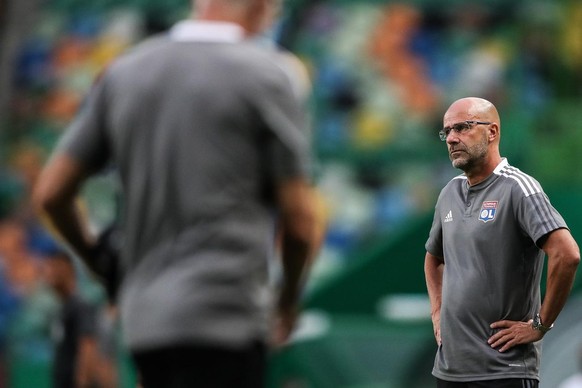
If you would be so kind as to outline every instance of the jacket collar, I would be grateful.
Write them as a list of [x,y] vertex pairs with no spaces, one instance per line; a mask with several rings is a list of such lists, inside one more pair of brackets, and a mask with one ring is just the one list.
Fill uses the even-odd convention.
[[195,41],[212,42],[235,43],[242,41],[245,37],[244,29],[237,24],[225,22],[204,21],[194,20],[184,20],[174,25],[169,32],[171,40],[182,42]]

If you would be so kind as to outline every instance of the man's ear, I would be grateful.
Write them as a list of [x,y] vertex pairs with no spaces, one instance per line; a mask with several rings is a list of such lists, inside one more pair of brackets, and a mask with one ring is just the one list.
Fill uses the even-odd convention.
[[488,131],[489,131],[488,136],[489,140],[492,141],[499,137],[499,126],[495,123],[494,123],[490,125]]

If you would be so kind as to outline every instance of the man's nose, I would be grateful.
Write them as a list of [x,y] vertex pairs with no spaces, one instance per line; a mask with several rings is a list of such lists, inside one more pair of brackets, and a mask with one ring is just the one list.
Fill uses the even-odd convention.
[[446,139],[446,143],[449,144],[456,144],[459,142],[459,138],[457,132],[455,131],[451,131],[447,134]]

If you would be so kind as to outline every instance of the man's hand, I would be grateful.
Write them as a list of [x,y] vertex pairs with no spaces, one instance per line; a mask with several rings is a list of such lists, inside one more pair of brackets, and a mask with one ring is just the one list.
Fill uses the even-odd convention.
[[442,343],[440,329],[440,311],[436,313],[433,313],[431,318],[432,318],[434,336],[438,346],[440,346]]
[[517,345],[531,343],[538,341],[545,335],[540,331],[533,328],[532,324],[533,320],[526,322],[505,320],[494,322],[489,326],[493,329],[500,329],[499,331],[489,338],[488,342],[492,348],[499,348],[499,352],[503,352]]
[[299,312],[298,308],[294,307],[290,307],[286,308],[279,308],[277,315],[275,318],[275,326],[272,335],[271,341],[272,346],[276,348],[282,346],[286,344],[294,329],[298,318]]
[[104,230],[99,236],[96,244],[91,253],[92,256],[90,260],[87,260],[87,264],[92,271],[96,274],[103,285],[105,289],[109,303],[115,304],[122,277],[120,266],[119,257],[122,245],[121,231],[114,224]]

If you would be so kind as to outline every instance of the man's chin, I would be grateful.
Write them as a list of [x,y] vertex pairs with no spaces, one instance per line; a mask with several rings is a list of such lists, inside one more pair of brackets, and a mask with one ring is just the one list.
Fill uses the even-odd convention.
[[458,169],[464,170],[464,168],[467,164],[467,161],[463,159],[457,158],[451,160],[452,164],[452,166]]

